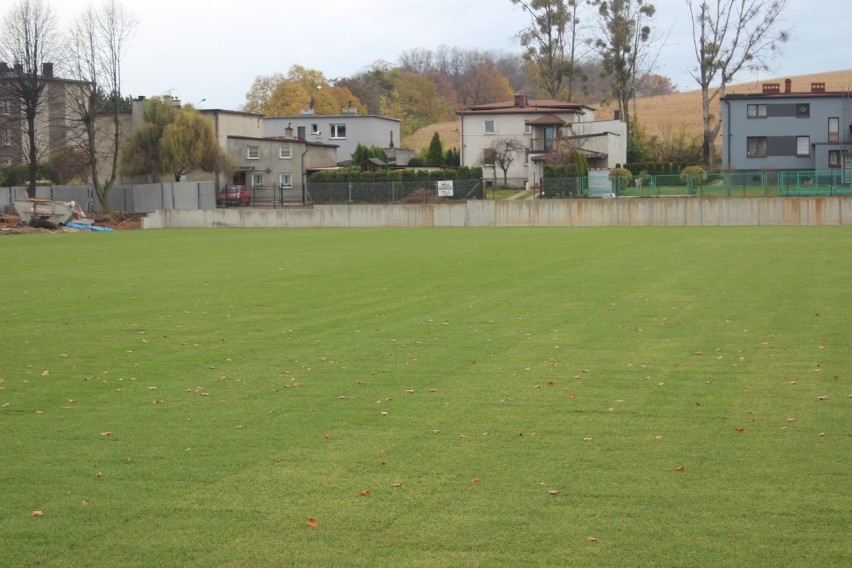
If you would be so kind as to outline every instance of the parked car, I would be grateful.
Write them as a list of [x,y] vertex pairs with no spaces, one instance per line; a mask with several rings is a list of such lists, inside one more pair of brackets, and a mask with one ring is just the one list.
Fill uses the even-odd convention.
[[242,185],[229,185],[224,188],[219,190],[216,195],[216,205],[220,207],[235,206],[245,206],[249,205],[251,198],[251,193],[249,187]]

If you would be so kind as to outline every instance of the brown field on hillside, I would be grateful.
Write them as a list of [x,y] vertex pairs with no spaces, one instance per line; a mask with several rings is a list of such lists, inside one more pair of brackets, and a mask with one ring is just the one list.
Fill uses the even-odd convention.
[[[690,135],[700,136],[702,131],[701,91],[696,90],[669,95],[643,98],[637,100],[638,120],[648,136],[663,136],[670,133],[684,131]],[[459,147],[459,122],[455,121],[434,124],[423,128],[403,140],[403,145],[416,151],[428,145],[435,131],[439,132],[444,148]],[[852,90],[852,70],[825,72],[789,77],[792,81],[792,91],[797,92],[808,92],[812,82],[824,82],[828,91]],[[779,83],[783,86],[784,80],[788,77],[779,77],[739,84],[728,87],[728,94],[760,92],[764,83]],[[596,118],[607,119],[613,116],[613,105],[597,105]]]

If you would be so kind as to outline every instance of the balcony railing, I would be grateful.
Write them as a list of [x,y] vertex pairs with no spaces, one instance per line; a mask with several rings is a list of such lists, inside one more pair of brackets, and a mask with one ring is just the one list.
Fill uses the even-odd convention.
[[531,145],[530,152],[549,152],[554,146],[556,139],[554,138],[533,138],[531,141]]

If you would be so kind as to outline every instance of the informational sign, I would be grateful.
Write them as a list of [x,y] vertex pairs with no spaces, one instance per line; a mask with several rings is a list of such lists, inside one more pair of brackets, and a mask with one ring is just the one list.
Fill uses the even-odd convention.
[[442,181],[437,181],[437,195],[440,197],[451,197],[454,195],[454,191],[453,180],[446,180]]

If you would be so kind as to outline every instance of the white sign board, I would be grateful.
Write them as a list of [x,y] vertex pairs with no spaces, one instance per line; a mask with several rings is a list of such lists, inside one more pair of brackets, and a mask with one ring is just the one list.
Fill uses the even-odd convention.
[[453,180],[446,180],[444,181],[437,181],[437,195],[440,197],[451,197],[454,195]]

